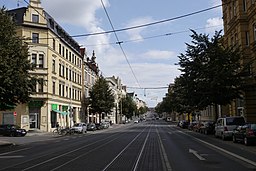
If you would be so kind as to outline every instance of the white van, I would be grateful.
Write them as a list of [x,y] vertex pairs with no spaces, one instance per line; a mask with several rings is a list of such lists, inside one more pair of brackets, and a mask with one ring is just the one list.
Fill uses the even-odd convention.
[[232,139],[233,130],[239,125],[244,125],[245,123],[245,121],[244,117],[240,116],[234,116],[232,117],[226,117],[218,118],[216,123],[215,126],[215,137],[220,137],[223,139],[221,140],[226,140],[228,138]]

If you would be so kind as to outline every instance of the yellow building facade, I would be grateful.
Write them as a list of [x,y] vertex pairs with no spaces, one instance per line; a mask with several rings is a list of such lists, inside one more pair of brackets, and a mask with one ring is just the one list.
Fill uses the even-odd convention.
[[224,33],[224,39],[226,47],[240,47],[243,53],[243,58],[240,60],[243,66],[244,86],[244,100],[236,100],[231,106],[230,111],[236,115],[240,115],[245,116],[247,122],[256,121],[256,58],[255,60],[256,54],[256,0],[222,0],[223,8]]
[[[30,73],[43,80],[34,86],[34,92],[31,96],[31,101],[27,104],[18,105],[13,111],[0,111],[0,123],[14,123],[28,130],[35,129],[49,132],[55,129],[57,121],[61,127],[73,126],[74,122],[81,122],[82,118],[81,107],[81,100],[83,92],[88,95],[89,89],[97,78],[98,68],[92,70],[85,58],[85,52],[81,53],[80,47],[76,41],[46,12],[44,10],[41,6],[40,0],[30,0],[28,7],[24,7],[8,11],[13,16],[13,20],[18,24],[17,35],[23,38],[24,42],[28,44],[29,50],[29,60],[37,67],[32,71]],[[91,79],[88,84],[86,79]]]

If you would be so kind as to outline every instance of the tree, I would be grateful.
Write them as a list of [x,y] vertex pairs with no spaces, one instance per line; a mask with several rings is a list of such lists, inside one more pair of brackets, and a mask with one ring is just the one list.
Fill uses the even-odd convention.
[[121,101],[122,105],[122,114],[123,114],[128,118],[132,118],[133,114],[135,113],[137,108],[135,103],[132,98],[133,97],[131,97],[127,95],[126,97],[123,97]]
[[95,83],[90,92],[89,90],[90,98],[89,102],[91,105],[91,109],[92,107],[93,112],[98,112],[96,113],[102,114],[103,112],[108,113],[113,109],[114,105],[114,97],[109,86],[107,82],[103,77],[104,76],[100,76],[98,80]]
[[192,30],[193,33],[191,37],[193,38],[192,44],[187,44],[187,48],[186,53],[179,56],[179,64],[181,68],[182,73],[177,83],[177,88],[181,91],[176,91],[179,97],[181,97],[183,104],[193,109],[199,108],[197,109],[203,108],[209,105],[226,105],[231,103],[231,101],[237,98],[241,98],[242,93],[241,88],[242,77],[240,76],[241,68],[242,68],[240,63],[241,53],[239,52],[239,48],[225,48],[221,41],[221,31],[215,33],[215,34],[210,40],[208,35],[202,34],[198,34]]
[[33,85],[38,81],[35,77],[32,77],[29,73],[29,71],[33,70],[33,66],[28,59],[28,47],[24,44],[22,42],[21,38],[16,35],[15,31],[16,27],[10,16],[6,12],[5,8],[1,8],[0,11],[0,110],[6,110],[15,108],[16,104],[24,103],[28,102],[33,89]]

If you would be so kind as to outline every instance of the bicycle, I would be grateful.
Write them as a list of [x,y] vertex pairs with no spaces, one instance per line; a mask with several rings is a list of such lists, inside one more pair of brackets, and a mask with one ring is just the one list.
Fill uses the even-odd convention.
[[74,135],[75,134],[75,130],[71,128],[64,128],[66,129],[61,129],[60,131],[60,135]]
[[63,129],[59,128],[57,128],[53,130],[53,135],[61,135],[61,130]]

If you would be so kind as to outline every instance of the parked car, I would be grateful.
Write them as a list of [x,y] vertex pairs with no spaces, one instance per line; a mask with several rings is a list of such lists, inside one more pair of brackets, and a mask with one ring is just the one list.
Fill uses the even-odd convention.
[[179,122],[178,126],[180,126],[182,128],[188,128],[189,122],[185,120],[183,120]]
[[73,124],[75,125],[71,128],[74,129],[75,133],[86,133],[87,131],[87,127],[86,123],[75,123],[77,124]]
[[225,139],[229,138],[231,139],[233,135],[233,131],[236,127],[240,125],[244,125],[245,124],[245,120],[244,117],[240,116],[235,116],[231,117],[226,117],[218,118],[218,119],[215,125],[215,137],[221,137],[222,139],[223,140],[227,140]]
[[0,125],[0,135],[9,136],[24,136],[28,133],[27,132],[25,129],[21,129],[19,126],[12,124],[3,124],[5,125]]
[[198,121],[193,121],[189,123],[188,128],[188,129],[193,131],[195,127],[198,123]]
[[104,129],[104,127],[103,123],[95,123],[97,131],[98,130]]
[[233,142],[235,143],[239,141],[239,142],[243,142],[246,145],[255,144],[256,142],[256,123],[252,123],[254,124],[249,124],[241,125],[234,129],[233,132]]
[[207,135],[208,134],[214,134],[215,130],[215,122],[213,121],[202,121],[199,129],[199,132]]
[[87,130],[90,131],[95,131],[97,129],[95,123],[89,123],[87,126]]
[[103,128],[106,129],[110,127],[110,123],[108,122],[102,122]]
[[139,120],[134,120],[134,123],[139,123]]

